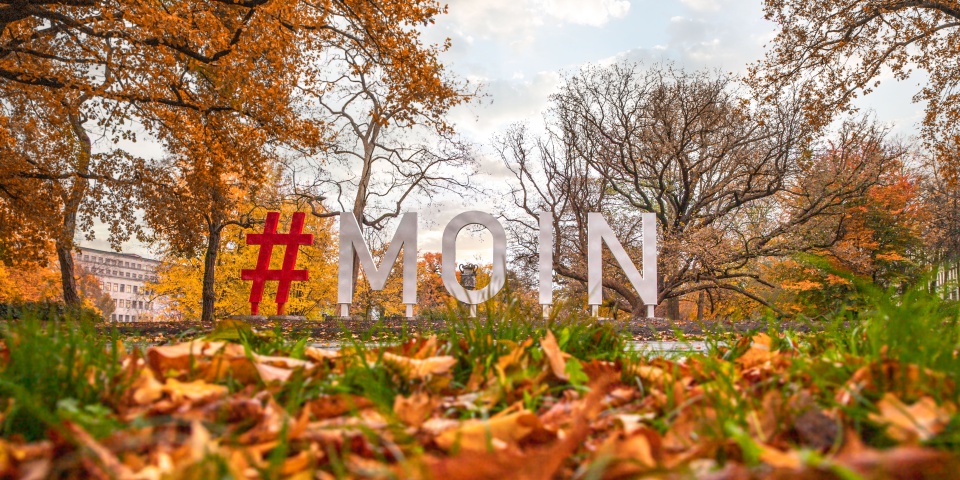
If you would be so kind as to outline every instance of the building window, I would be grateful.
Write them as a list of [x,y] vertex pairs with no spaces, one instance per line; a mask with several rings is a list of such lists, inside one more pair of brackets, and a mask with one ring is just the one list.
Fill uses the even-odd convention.
[[138,301],[139,309],[142,310],[144,309],[144,306],[143,301]]
[[120,284],[120,290],[118,290],[122,293],[125,292],[125,284]]
[[119,290],[119,285],[115,283],[113,285],[113,290],[114,292],[118,292]]
[[133,285],[132,288],[133,293],[136,294],[138,293],[138,287],[137,285]]
[[116,314],[111,314],[111,321],[116,321]]

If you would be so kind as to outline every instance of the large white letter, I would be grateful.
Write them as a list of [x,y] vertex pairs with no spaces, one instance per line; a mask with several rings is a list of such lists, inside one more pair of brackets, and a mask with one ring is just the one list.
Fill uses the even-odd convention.
[[[482,303],[497,294],[505,284],[506,278],[506,234],[501,224],[490,214],[478,211],[468,211],[455,216],[447,225],[442,236],[442,266],[441,277],[444,285],[448,292],[458,300],[472,306]],[[467,291],[456,279],[456,239],[461,229],[472,224],[477,224],[486,227],[491,233],[493,237],[493,271],[489,285],[481,290]]]
[[402,245],[404,250],[403,271],[403,301],[407,306],[407,316],[411,318],[413,307],[417,301],[417,214],[412,212],[404,213],[398,227],[378,270],[368,247],[364,241],[357,220],[351,212],[340,212],[340,253],[338,283],[338,303],[340,304],[341,316],[348,316],[349,306],[352,302],[354,281],[353,274],[353,257],[357,257],[370,284],[372,290],[378,291],[384,288],[389,274],[395,264]]
[[646,306],[648,317],[654,317],[654,308],[657,303],[657,261],[656,238],[656,218],[654,213],[643,213],[641,217],[642,221],[642,237],[643,273],[642,277],[609,226],[600,213],[590,212],[588,216],[588,286],[589,304],[595,307],[602,304],[602,244],[606,243],[613,256]]

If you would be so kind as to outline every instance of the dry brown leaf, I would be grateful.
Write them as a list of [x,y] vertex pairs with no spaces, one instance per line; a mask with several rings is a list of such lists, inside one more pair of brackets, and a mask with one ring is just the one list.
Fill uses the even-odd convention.
[[437,402],[428,394],[424,392],[417,392],[408,397],[404,397],[400,395],[396,396],[393,408],[395,413],[400,420],[413,427],[419,428],[432,412]]
[[316,362],[322,362],[328,360],[334,360],[340,358],[342,354],[338,351],[335,351],[328,349],[319,348],[311,346],[305,347],[304,353],[307,357]]
[[734,361],[744,369],[744,370],[763,365],[775,356],[775,352],[771,352],[772,340],[766,333],[759,333],[750,339],[751,343],[749,349]]
[[615,423],[619,425],[625,435],[631,435],[638,430],[645,427],[645,422],[653,420],[655,416],[652,412],[648,414],[619,414],[614,417]]
[[384,363],[395,369],[408,379],[422,379],[436,375],[442,375],[448,373],[457,362],[455,358],[451,356],[441,356],[431,357],[424,359],[415,359],[394,354],[389,352],[384,352],[382,358]]
[[163,387],[163,392],[168,394],[174,403],[179,403],[185,401],[191,402],[208,401],[223,397],[228,393],[228,389],[223,385],[210,384],[202,380],[198,380],[191,382],[181,382],[173,378],[168,378]]
[[776,468],[793,469],[797,469],[801,468],[803,464],[800,458],[794,452],[784,452],[768,445],[761,444],[761,451],[759,457],[760,461]]
[[52,466],[51,462],[54,450],[51,441],[43,441],[25,445],[8,442],[4,439],[0,439],[0,478],[15,478],[37,480],[48,478]]
[[338,417],[351,412],[363,410],[374,406],[373,402],[366,398],[358,396],[342,394],[326,395],[310,401],[305,404],[303,408],[309,411],[312,416],[315,420],[321,420],[331,418]]
[[101,467],[106,471],[102,472],[112,478],[132,478],[133,472],[117,458],[115,454],[96,440],[80,426],[70,421],[64,421],[63,425],[74,437],[77,441],[79,446],[92,452]]
[[609,462],[604,472],[604,478],[623,478],[634,477],[657,467],[658,463],[657,459],[661,454],[660,439],[656,432],[647,428],[639,428],[630,433],[621,432],[610,435],[597,450],[594,461],[603,462]]
[[286,382],[293,373],[294,370],[257,362],[253,364],[260,379],[266,383],[277,381],[282,382]]
[[552,332],[548,329],[545,336],[540,342],[553,374],[560,380],[567,381],[568,377],[565,371],[566,365],[566,360],[570,355],[561,351],[556,339]]
[[225,354],[229,356],[244,356],[242,345],[220,342],[214,342],[199,340],[171,345],[150,347],[147,351],[147,357],[148,363],[157,373],[162,375],[169,370],[186,370],[190,368],[192,363],[200,359],[208,359],[218,355]]
[[237,438],[238,442],[246,445],[265,444],[275,441],[286,425],[286,437],[291,440],[297,439],[307,427],[309,420],[309,413],[307,409],[301,410],[299,418],[293,418],[274,400],[273,396],[260,393],[257,398],[265,398],[262,413],[256,424]]
[[619,374],[609,371],[591,380],[588,386],[590,392],[571,409],[573,425],[564,437],[549,444],[530,449],[522,454],[514,449],[493,452],[479,451],[469,451],[453,457],[439,459],[427,456],[427,473],[415,465],[403,469],[404,478],[455,479],[461,480],[482,479],[497,480],[507,478],[519,480],[548,480],[556,477],[563,464],[581,447],[590,432],[590,425],[602,408],[601,400],[608,392],[612,384],[619,379]]
[[904,443],[915,443],[929,440],[944,430],[956,408],[949,401],[940,406],[930,397],[926,396],[921,398],[912,405],[907,406],[901,400],[891,393],[886,393],[877,404],[879,410],[877,414],[871,413],[870,420],[880,424],[888,424],[887,433],[891,438]]
[[514,447],[525,438],[537,430],[544,430],[540,420],[536,415],[526,409],[511,414],[485,420],[469,420],[461,423],[459,427],[442,432],[434,439],[438,446],[445,450],[456,448],[462,451],[484,451]]
[[159,399],[163,396],[163,384],[156,380],[152,371],[145,368],[140,370],[137,378],[131,388],[133,393],[132,398],[137,405],[144,405],[149,404]]
[[533,339],[528,339],[516,346],[508,353],[499,357],[496,368],[500,375],[505,375],[506,371],[515,365],[523,366],[523,361],[528,353],[528,349],[533,343]]
[[956,478],[960,467],[960,458],[948,452],[939,451],[929,448],[922,448],[914,446],[902,446],[882,451],[870,449],[863,450],[855,454],[838,457],[838,463],[847,467],[866,478],[917,479],[943,479]]

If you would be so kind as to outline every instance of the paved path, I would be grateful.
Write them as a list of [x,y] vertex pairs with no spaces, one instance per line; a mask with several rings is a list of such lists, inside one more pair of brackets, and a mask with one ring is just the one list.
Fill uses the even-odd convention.
[[702,353],[707,351],[707,346],[705,342],[701,341],[680,342],[678,341],[638,341],[629,343],[632,349],[637,350],[653,352],[700,352]]
[[[662,354],[666,355],[675,354],[683,355],[696,352],[703,353],[707,351],[707,347],[705,342],[701,341],[681,342],[677,341],[639,341],[635,342],[627,342],[631,350],[643,351],[655,356]],[[324,349],[335,350],[340,349],[341,342],[317,342],[310,345],[312,346]]]

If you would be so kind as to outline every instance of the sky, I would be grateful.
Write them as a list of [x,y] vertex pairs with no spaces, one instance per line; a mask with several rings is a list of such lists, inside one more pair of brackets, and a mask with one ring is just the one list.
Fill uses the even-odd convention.
[[[448,14],[440,16],[436,24],[424,29],[425,40],[435,43],[450,39],[453,46],[440,58],[450,72],[481,87],[481,100],[455,109],[449,115],[461,134],[476,145],[481,170],[480,183],[490,187],[491,196],[498,197],[504,187],[505,167],[489,153],[490,138],[518,121],[537,125],[552,93],[556,92],[564,76],[575,73],[585,65],[603,65],[621,60],[640,61],[647,65],[665,60],[687,70],[709,69],[738,74],[744,73],[748,64],[762,58],[765,45],[775,37],[775,24],[764,20],[761,1],[757,0],[448,0]],[[879,89],[859,101],[862,108],[874,111],[876,119],[891,126],[893,134],[906,138],[914,133],[924,107],[910,101],[924,77],[918,76],[897,84],[888,73]],[[484,210],[497,216],[490,198],[447,196],[429,203],[410,202],[408,210],[421,212],[419,243],[421,251],[439,251],[443,227],[453,216],[467,210]],[[458,261],[474,260],[486,263],[491,259],[489,233],[463,233],[458,248]],[[123,250],[154,257],[148,246],[133,242],[124,243]],[[106,229],[101,227],[96,240],[80,242],[85,246],[106,249]]]

